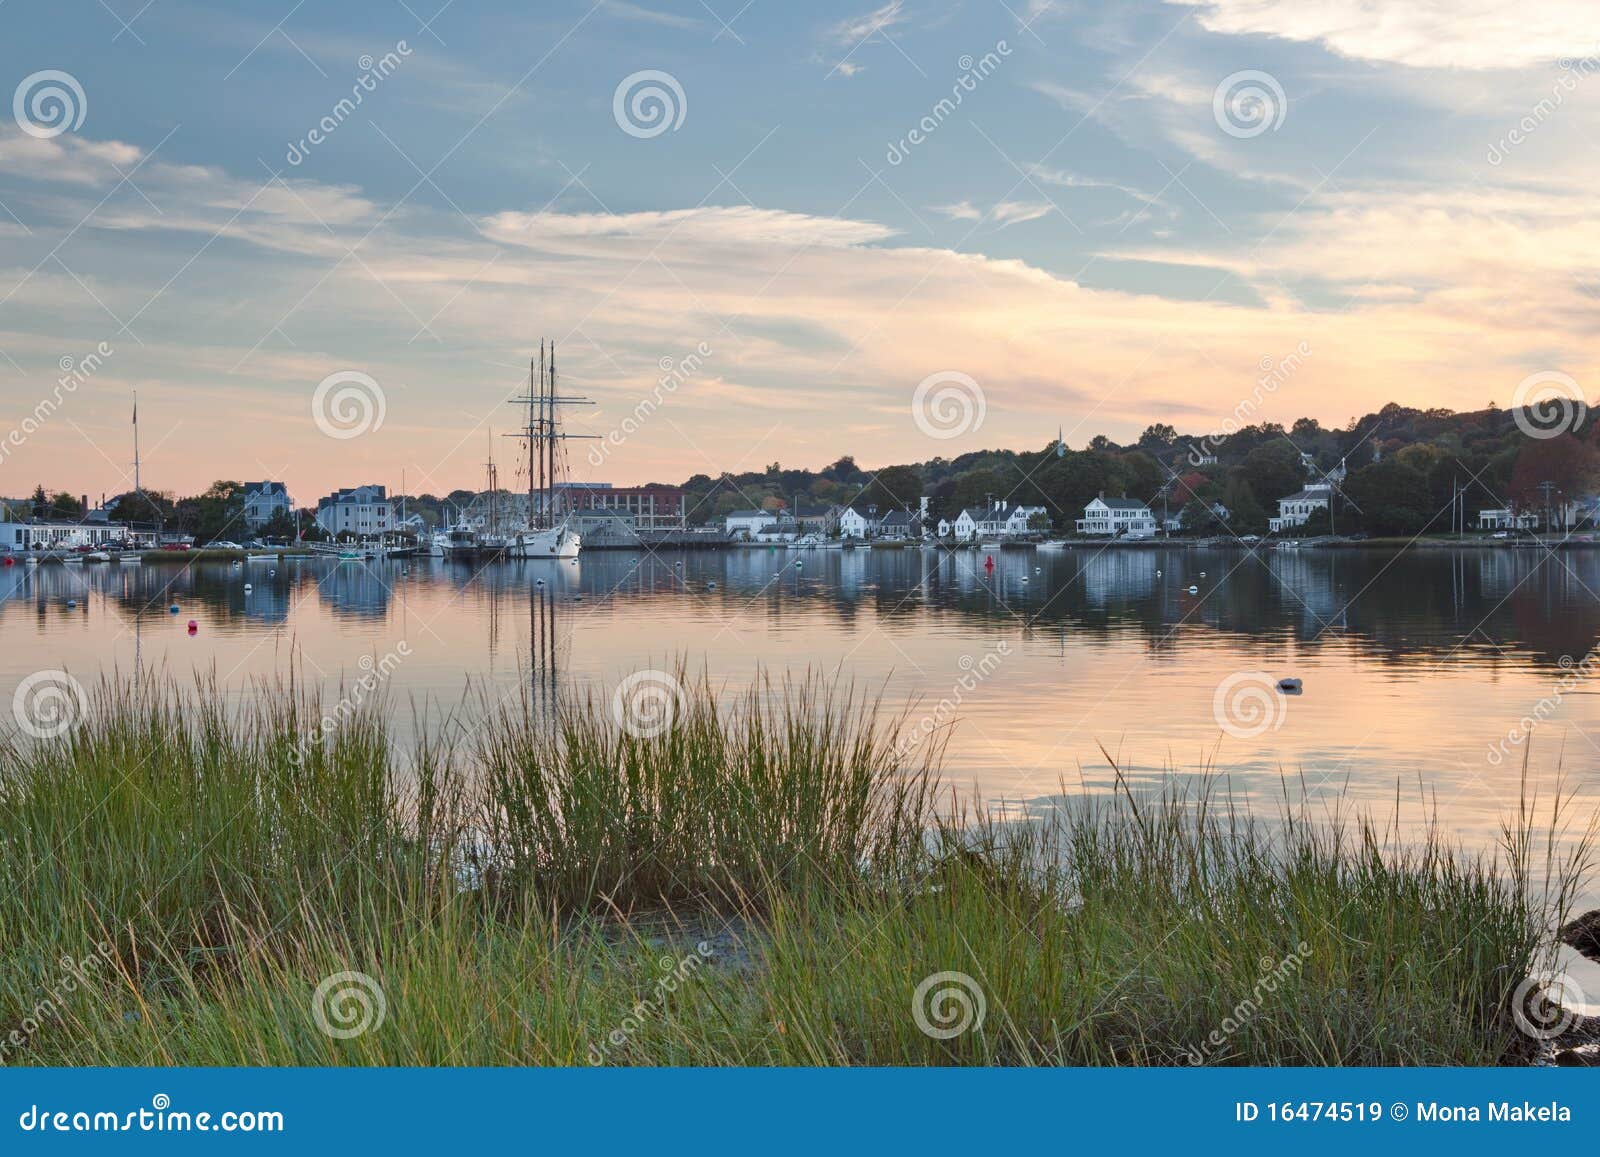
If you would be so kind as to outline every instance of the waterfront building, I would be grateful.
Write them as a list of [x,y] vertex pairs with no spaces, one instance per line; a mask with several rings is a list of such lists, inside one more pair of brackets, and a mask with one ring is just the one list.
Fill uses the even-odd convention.
[[729,513],[725,518],[725,532],[735,539],[754,540],[763,530],[777,522],[777,517],[773,512],[762,510],[740,510]]
[[125,523],[102,521],[31,521],[0,521],[0,551],[17,552],[32,550],[71,550],[81,547],[102,547],[112,544],[142,547],[154,546],[154,532],[134,529]]
[[558,513],[567,515],[586,510],[609,510],[620,511],[630,516],[632,526],[638,531],[668,531],[685,529],[685,491],[681,488],[655,483],[638,486],[615,486],[609,483],[574,482],[557,484],[554,488]]
[[1124,497],[1107,499],[1102,495],[1086,504],[1083,518],[1076,521],[1077,533],[1085,535],[1101,535],[1136,538],[1152,537],[1156,531],[1156,519],[1146,503]]
[[284,483],[269,481],[243,483],[244,517],[247,528],[251,531],[257,531],[279,513],[292,515],[292,503]]
[[381,485],[366,485],[342,489],[319,500],[316,517],[317,524],[330,535],[349,533],[361,537],[376,537],[388,534],[395,530],[395,516],[393,504],[388,500],[385,487]]
[[839,535],[844,538],[865,539],[876,529],[877,521],[875,517],[848,507],[841,511],[838,521]]
[[1315,512],[1328,509],[1332,495],[1332,487],[1326,483],[1314,483],[1295,493],[1279,499],[1279,515],[1269,519],[1269,529],[1273,532],[1296,528],[1307,523]]

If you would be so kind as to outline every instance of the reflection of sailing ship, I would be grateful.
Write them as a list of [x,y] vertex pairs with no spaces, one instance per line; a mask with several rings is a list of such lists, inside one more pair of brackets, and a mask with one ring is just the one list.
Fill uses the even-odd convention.
[[527,526],[507,536],[506,553],[509,557],[534,559],[575,558],[580,550],[581,538],[567,523],[565,511],[557,510],[557,476],[565,467],[564,441],[583,436],[561,433],[558,406],[594,404],[587,398],[560,395],[557,390],[554,346],[551,342],[547,361],[544,341],[537,364],[530,361],[530,388],[527,396],[513,399],[513,404],[527,404],[527,425],[514,436],[527,442],[528,499]]

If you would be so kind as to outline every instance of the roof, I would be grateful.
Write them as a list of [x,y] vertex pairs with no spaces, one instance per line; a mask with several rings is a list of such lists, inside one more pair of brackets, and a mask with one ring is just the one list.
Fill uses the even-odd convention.
[[1147,504],[1138,500],[1123,498],[1102,498],[1097,499],[1109,509],[1118,510],[1134,510],[1145,509]]
[[909,526],[912,521],[912,515],[904,511],[894,511],[884,516],[881,521],[884,526]]
[[752,518],[777,518],[773,512],[762,510],[752,510],[740,510],[731,512],[725,517],[730,518],[739,518],[743,519]]
[[287,497],[286,485],[281,482],[261,481],[263,482],[249,482],[241,484],[245,492],[263,492],[269,495],[280,495]]
[[1279,502],[1302,501],[1314,499],[1321,499],[1326,500],[1330,495],[1329,489],[1325,487],[1304,489],[1278,499]]

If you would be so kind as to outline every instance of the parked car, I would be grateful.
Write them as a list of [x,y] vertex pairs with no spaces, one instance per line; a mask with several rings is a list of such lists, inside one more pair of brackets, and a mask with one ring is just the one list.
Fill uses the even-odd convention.
[[1491,536],[1494,539],[1507,539],[1510,534],[1506,531],[1503,530],[1494,532]]
[[242,550],[245,548],[238,543],[228,540],[214,540],[207,545],[207,549],[230,550]]

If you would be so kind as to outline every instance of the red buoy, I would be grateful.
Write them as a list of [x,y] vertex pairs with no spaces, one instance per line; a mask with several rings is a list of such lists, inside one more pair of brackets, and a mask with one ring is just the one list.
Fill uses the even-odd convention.
[[197,621],[192,619],[188,621],[187,628],[189,634],[196,634],[198,630],[198,625]]
[[986,556],[986,562],[985,564],[986,570],[992,571],[994,569],[995,565],[992,555]]

